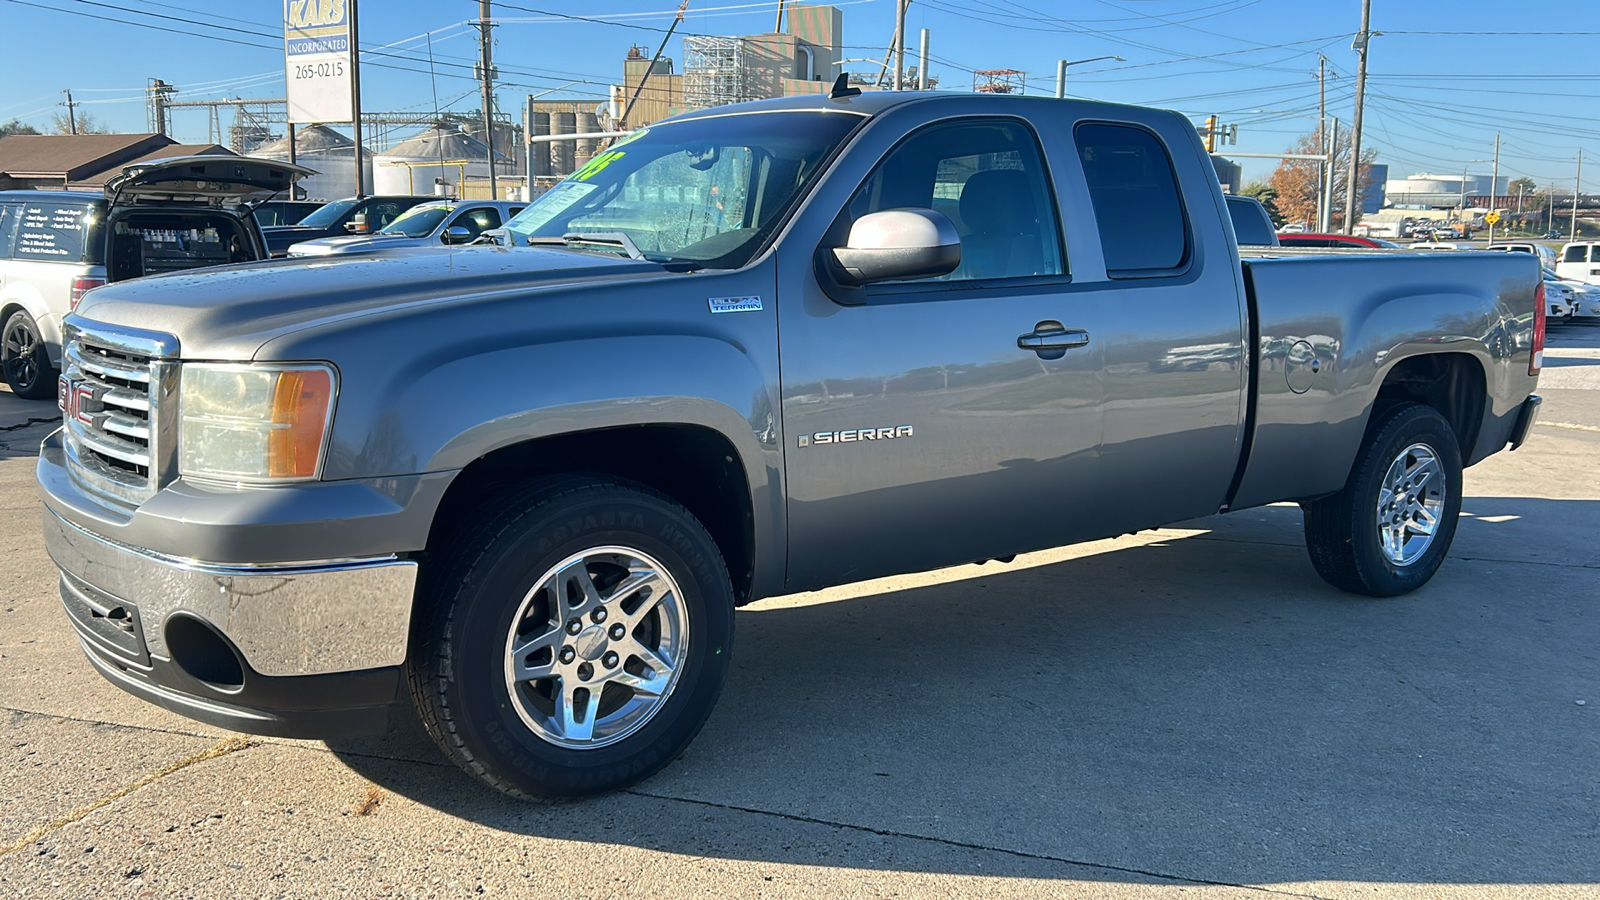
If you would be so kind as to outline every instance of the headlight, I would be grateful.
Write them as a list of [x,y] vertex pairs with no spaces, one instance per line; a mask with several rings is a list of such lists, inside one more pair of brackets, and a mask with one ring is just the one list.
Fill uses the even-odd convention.
[[272,482],[316,479],[320,473],[324,444],[334,404],[337,377],[330,366],[318,364],[274,364],[270,365],[185,363],[181,369],[179,467],[183,475],[232,481]]

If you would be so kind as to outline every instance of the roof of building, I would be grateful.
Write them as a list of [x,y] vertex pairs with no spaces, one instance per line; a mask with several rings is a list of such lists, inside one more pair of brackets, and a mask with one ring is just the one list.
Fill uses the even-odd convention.
[[135,158],[124,161],[98,172],[71,181],[68,186],[72,188],[95,189],[102,188],[105,183],[120,174],[124,168],[130,165],[161,159],[200,155],[235,155],[229,148],[216,144],[168,144],[157,148]]
[[[485,142],[447,125],[432,127],[375,155],[392,159],[447,160],[482,160],[489,148]],[[502,160],[510,159],[496,150],[496,158]]]
[[15,178],[36,177],[60,178],[71,181],[115,167],[119,167],[132,159],[174,144],[170,138],[160,134],[82,134],[78,135],[10,135],[0,138],[0,173]]
[[[349,150],[355,146],[352,139],[335,130],[324,125],[314,124],[297,128],[295,136],[295,145],[296,153],[321,153],[333,150]],[[289,147],[289,136],[285,136],[261,145],[254,150],[252,155],[287,158]]]

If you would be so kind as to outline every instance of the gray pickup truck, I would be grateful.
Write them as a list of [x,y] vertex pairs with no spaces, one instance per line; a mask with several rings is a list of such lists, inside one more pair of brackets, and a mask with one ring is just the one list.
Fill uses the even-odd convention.
[[729,668],[736,607],[763,597],[1022,553],[1280,501],[1299,501],[1314,569],[1339,589],[1384,597],[1425,585],[1445,557],[1456,527],[1464,468],[1525,439],[1536,414],[1543,325],[1538,260],[1518,253],[1316,256],[1268,248],[1242,260],[1215,176],[1194,127],[1175,112],[1087,102],[977,95],[839,92],[681,114],[614,145],[508,223],[508,246],[421,249],[347,259],[283,260],[151,278],[94,290],[70,318],[61,428],[44,442],[37,469],[64,604],[91,664],[123,690],[193,718],[245,732],[323,738],[379,729],[407,692],[442,751],[472,775],[514,796],[568,796],[621,787],[654,773],[685,749],[710,713]]

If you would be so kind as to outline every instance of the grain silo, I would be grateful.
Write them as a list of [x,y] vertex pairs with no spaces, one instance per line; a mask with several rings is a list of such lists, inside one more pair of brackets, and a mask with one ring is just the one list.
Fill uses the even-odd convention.
[[[488,181],[487,144],[447,123],[437,123],[433,127],[373,156],[375,194],[423,194],[461,197],[464,183],[470,181]],[[514,170],[510,158],[496,150],[496,174],[509,174]]]
[[[355,196],[354,141],[325,125],[309,125],[297,128],[295,138],[295,162],[316,171],[317,175],[302,179],[298,185],[304,199],[326,201]],[[262,145],[253,152],[253,156],[284,161],[289,161],[289,140],[287,136]],[[370,155],[364,155],[363,162],[366,183],[372,184],[373,163]]]

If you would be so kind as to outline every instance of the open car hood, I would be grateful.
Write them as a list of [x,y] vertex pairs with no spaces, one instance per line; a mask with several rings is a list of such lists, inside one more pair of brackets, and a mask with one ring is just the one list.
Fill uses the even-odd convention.
[[280,161],[225,155],[198,155],[154,160],[130,165],[104,185],[105,196],[113,202],[171,202],[199,204],[215,207],[234,206],[253,201],[263,201],[273,195],[290,189],[298,179],[317,174],[314,170]]

